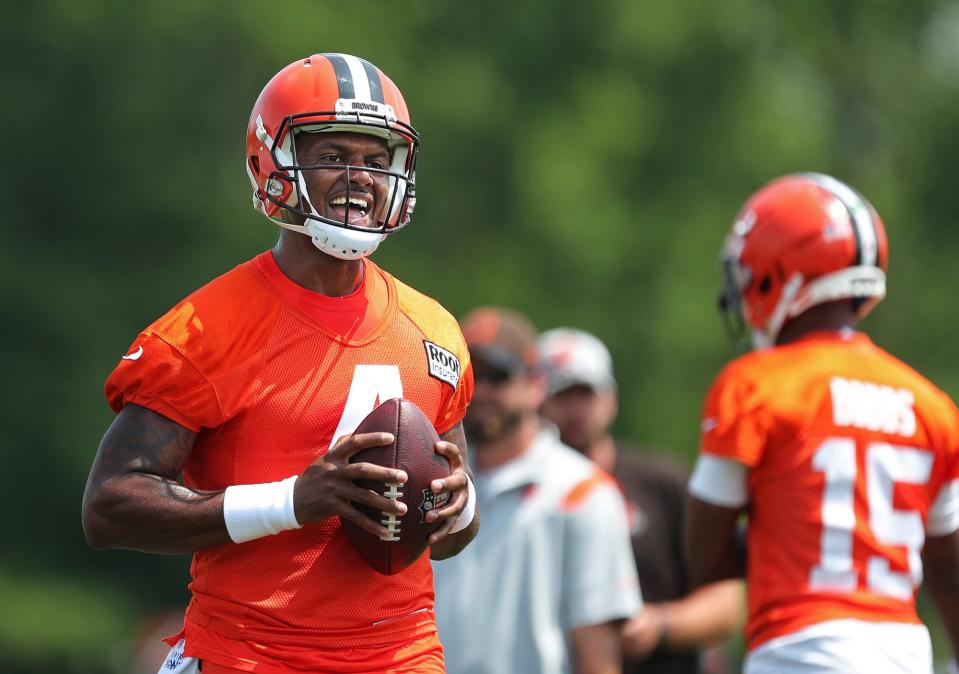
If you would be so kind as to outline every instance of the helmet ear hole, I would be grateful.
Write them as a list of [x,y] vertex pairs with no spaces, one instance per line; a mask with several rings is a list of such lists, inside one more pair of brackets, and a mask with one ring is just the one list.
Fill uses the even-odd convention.
[[761,294],[767,294],[771,289],[772,285],[772,281],[771,276],[767,274],[761,280],[758,286],[758,289]]

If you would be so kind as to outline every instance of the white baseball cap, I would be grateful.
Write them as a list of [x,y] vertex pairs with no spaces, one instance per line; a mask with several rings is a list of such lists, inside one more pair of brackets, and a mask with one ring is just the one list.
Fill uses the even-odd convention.
[[548,379],[548,394],[553,395],[572,386],[579,385],[586,386],[596,391],[616,389],[616,383],[613,373],[611,356],[605,345],[594,335],[574,328],[562,327],[546,331],[539,338],[539,350]]

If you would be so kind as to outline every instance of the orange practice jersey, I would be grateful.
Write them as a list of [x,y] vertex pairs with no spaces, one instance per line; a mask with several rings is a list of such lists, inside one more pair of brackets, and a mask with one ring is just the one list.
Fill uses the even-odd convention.
[[957,409],[949,398],[921,375],[875,345],[862,333],[822,332],[785,346],[753,352],[733,361],[716,379],[704,405],[702,452],[734,460],[749,466],[748,586],[749,617],[745,632],[750,650],[768,640],[825,620],[848,618],[870,621],[918,622],[913,598],[922,578],[920,556],[930,507],[945,483],[959,478]]
[[[326,452],[336,438],[351,432],[379,401],[401,396],[419,405],[441,435],[461,421],[473,390],[467,349],[455,320],[434,301],[404,285],[367,260],[362,288],[346,298],[328,298],[295,285],[278,267],[269,251],[200,288],[141,333],[106,383],[106,395],[114,411],[131,402],[151,409],[200,434],[182,472],[187,486],[218,491],[232,485],[276,481],[298,473]],[[192,599],[185,622],[187,655],[255,672],[280,672],[284,666],[302,670],[371,671],[381,665],[354,661],[361,654],[424,639],[435,648],[431,567],[427,554],[402,573],[386,577],[371,570],[351,547],[337,517],[241,544],[225,544],[196,552],[192,566]],[[351,666],[337,658],[352,651]]]

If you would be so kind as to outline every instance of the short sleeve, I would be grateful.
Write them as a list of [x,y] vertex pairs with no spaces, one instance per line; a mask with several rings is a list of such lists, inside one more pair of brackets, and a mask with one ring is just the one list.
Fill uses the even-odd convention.
[[688,490],[691,495],[706,503],[727,508],[742,508],[749,502],[748,481],[748,468],[734,459],[728,459],[703,453],[699,458],[689,481]]
[[192,363],[181,352],[153,333],[145,333],[140,335],[108,378],[105,385],[105,395],[112,409],[118,413],[126,404],[131,403],[148,408],[193,431],[216,426],[222,423],[222,416],[214,388]]
[[761,459],[770,426],[769,413],[757,384],[736,371],[727,369],[715,381],[706,398],[701,425],[701,452],[734,460],[751,467],[756,466]]
[[462,420],[472,397],[474,383],[472,369],[467,355],[463,373],[448,403],[442,411],[435,425],[439,434],[445,433]]
[[564,506],[567,519],[567,534],[565,545],[563,624],[566,629],[573,629],[631,617],[638,611],[642,604],[630,540],[625,505],[621,494],[611,479],[604,475],[605,479],[590,478],[573,489]]
[[[468,350],[458,324],[454,317],[435,300],[394,279],[399,305],[406,317],[416,325],[427,341],[427,347],[434,347],[441,356],[436,361],[430,360],[430,374],[452,387],[451,393],[440,408],[434,421],[434,426],[439,434],[445,433],[462,420],[473,394],[473,377]],[[453,372],[462,373],[455,377],[450,375],[450,359],[457,365]],[[435,365],[437,372],[431,370]]]

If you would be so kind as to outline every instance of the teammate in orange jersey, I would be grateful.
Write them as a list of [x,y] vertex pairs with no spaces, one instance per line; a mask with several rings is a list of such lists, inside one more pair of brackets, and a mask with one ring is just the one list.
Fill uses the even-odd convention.
[[415,202],[414,180],[418,140],[401,93],[385,74],[367,61],[345,54],[318,54],[292,63],[270,80],[253,108],[247,136],[247,164],[256,208],[283,228],[276,246],[195,291],[141,333],[106,382],[106,395],[117,416],[102,440],[84,495],[83,524],[90,545],[167,553],[192,552],[192,600],[162,672],[227,672],[443,672],[443,660],[434,622],[432,572],[426,555],[398,575],[380,576],[366,565],[348,543],[340,521],[348,519],[375,535],[386,535],[385,526],[360,514],[356,502],[402,516],[405,505],[354,486],[353,479],[405,482],[403,472],[348,460],[357,450],[391,441],[389,433],[350,434],[379,401],[402,396],[416,403],[432,420],[442,439],[435,450],[450,459],[453,475],[433,483],[434,491],[451,493],[450,504],[425,516],[444,523],[431,538],[430,558],[455,556],[475,535],[478,525],[466,469],[466,448],[461,422],[473,388],[468,354],[456,321],[438,303],[403,284],[366,258],[385,237],[408,224]]
[[[738,216],[724,247],[725,288],[720,300],[723,308],[751,330],[756,350],[731,362],[715,380],[704,404],[701,454],[690,482],[691,501],[686,542],[694,582],[706,583],[746,572],[748,585],[747,674],[832,672],[874,674],[933,671],[930,638],[915,611],[915,594],[924,576],[955,647],[959,645],[959,412],[948,397],[923,377],[852,328],[884,295],[888,245],[881,220],[869,202],[845,184],[822,174],[801,174],[779,178],[752,195]],[[743,511],[749,514],[745,550],[737,543],[736,522]]]

